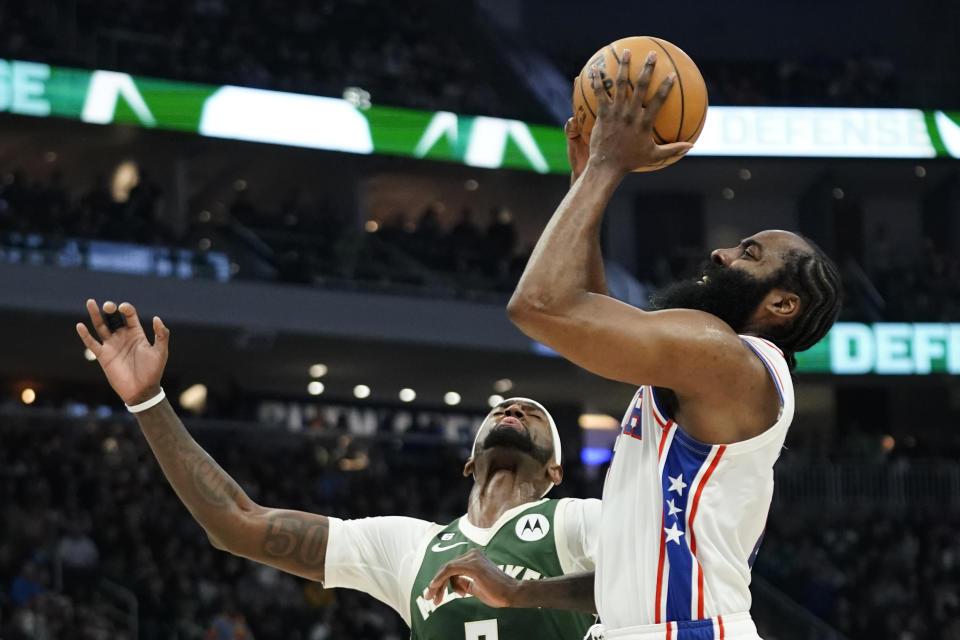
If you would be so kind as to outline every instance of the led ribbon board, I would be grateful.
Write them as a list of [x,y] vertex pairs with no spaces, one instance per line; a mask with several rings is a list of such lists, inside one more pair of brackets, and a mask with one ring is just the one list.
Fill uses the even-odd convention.
[[[375,105],[361,109],[342,99],[230,86],[218,86],[154,79],[111,71],[81,70],[32,62],[0,60],[0,111],[39,117],[59,117],[99,124],[116,123],[189,132],[206,136],[363,154],[376,153],[453,162],[475,167],[520,169],[544,173],[568,173],[569,167],[561,128],[531,124],[516,120],[413,110]],[[715,156],[910,158],[960,157],[960,112],[881,109],[746,107],[710,107],[704,131],[690,155]]]
[[857,323],[837,323],[823,340],[807,351],[796,354],[799,372],[850,375],[872,374],[899,375],[960,374],[960,323],[879,323],[870,325]]

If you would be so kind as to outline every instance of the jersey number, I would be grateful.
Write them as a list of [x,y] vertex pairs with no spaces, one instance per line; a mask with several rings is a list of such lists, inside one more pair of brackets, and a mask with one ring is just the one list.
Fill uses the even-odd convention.
[[498,624],[497,619],[488,619],[479,621],[467,622],[464,624],[465,630],[465,640],[498,640]]

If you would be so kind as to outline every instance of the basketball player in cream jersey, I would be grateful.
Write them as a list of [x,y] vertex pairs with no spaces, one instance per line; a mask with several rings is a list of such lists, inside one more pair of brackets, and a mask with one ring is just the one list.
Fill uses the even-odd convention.
[[[773,468],[795,410],[791,374],[794,353],[811,347],[825,335],[838,315],[840,279],[836,267],[811,241],[787,231],[764,231],[744,239],[737,247],[716,250],[698,279],[674,284],[653,297],[655,311],[645,312],[590,290],[601,264],[597,239],[604,208],[619,183],[633,168],[652,165],[689,150],[689,143],[658,145],[652,140],[652,124],[672,85],[668,77],[647,106],[641,105],[655,61],[653,53],[647,57],[631,98],[622,89],[629,81],[630,55],[623,53],[614,99],[595,86],[599,112],[587,152],[572,123],[567,123],[572,165],[584,158],[585,166],[543,233],[510,302],[509,316],[525,333],[592,372],[639,387],[625,413],[604,487],[595,588],[596,605],[602,624],[591,630],[595,638],[692,640],[758,638],[750,613],[750,570],[761,541],[773,491]],[[458,589],[503,606],[516,606],[518,588],[475,556],[440,570],[431,587],[450,582]],[[549,582],[524,587],[523,605],[549,605],[561,584]]]

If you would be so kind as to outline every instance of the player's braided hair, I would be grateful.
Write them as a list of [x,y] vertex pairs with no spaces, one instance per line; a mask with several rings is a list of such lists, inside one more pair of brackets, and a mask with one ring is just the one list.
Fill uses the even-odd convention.
[[841,275],[835,263],[811,240],[803,238],[812,250],[807,252],[792,249],[785,257],[785,263],[779,272],[774,286],[796,293],[800,297],[801,305],[799,313],[787,323],[767,330],[767,337],[783,350],[791,370],[796,367],[795,353],[809,349],[825,336],[839,315],[842,298]]

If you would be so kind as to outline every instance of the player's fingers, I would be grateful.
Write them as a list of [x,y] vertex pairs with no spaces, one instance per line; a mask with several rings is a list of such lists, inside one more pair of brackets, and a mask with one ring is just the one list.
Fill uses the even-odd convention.
[[152,320],[156,341],[166,343],[169,341],[170,333],[169,329],[165,325],[159,316],[154,316]]
[[633,95],[634,101],[642,101],[648,89],[657,58],[655,51],[650,51],[647,55],[640,73],[637,80]]
[[431,601],[436,602],[436,596],[437,590],[432,588],[429,585],[423,589],[421,596],[424,600],[429,602]]
[[464,576],[453,576],[450,580],[450,584],[454,592],[455,592],[462,596],[471,595],[472,593],[472,588],[475,583],[471,578]]
[[155,336],[154,343],[155,348],[159,349],[165,358],[168,352],[170,332],[168,328],[163,323],[159,316],[154,316],[152,322],[153,322],[154,336]]
[[442,567],[428,585],[427,588],[430,592],[434,603],[438,605],[445,591],[448,580],[459,573],[458,569],[451,563],[446,564]]
[[693,143],[683,142],[669,143],[671,144],[657,145],[654,152],[654,159],[658,161],[663,161],[678,156],[682,156],[689,152],[693,147]]
[[115,302],[108,300],[103,305],[103,312],[109,314],[115,313],[117,310],[117,306]]
[[631,54],[629,49],[624,49],[621,55],[618,71],[615,84],[616,88],[616,92],[614,96],[614,102],[617,104],[624,104],[628,97],[628,90],[633,88],[630,78],[630,64]]
[[443,565],[438,571],[428,585],[427,588],[433,591],[435,590],[445,583],[449,576],[448,571],[448,565]]
[[142,328],[135,308],[130,302],[123,302],[119,305],[118,309],[123,316],[127,327],[135,329],[138,328]]
[[83,343],[95,356],[99,356],[103,346],[91,335],[85,324],[81,323],[77,323],[76,330]]
[[610,104],[612,104],[612,99],[606,89],[599,67],[596,65],[592,65],[590,73],[591,88],[593,89],[599,115],[602,110],[605,113]]
[[657,116],[676,80],[676,73],[670,73],[661,83],[653,97],[644,109],[644,113],[642,121],[642,125],[651,127]]
[[574,139],[580,137],[581,133],[579,123],[575,117],[570,117],[566,122],[564,128],[564,133],[568,139]]
[[579,74],[573,79],[573,90],[571,98],[571,101],[574,105],[576,102],[576,97],[579,95],[586,99],[586,95],[581,86],[581,75]]
[[86,302],[86,306],[93,328],[100,339],[103,340],[110,336],[111,332],[104,321],[96,301],[93,299],[88,299]]

